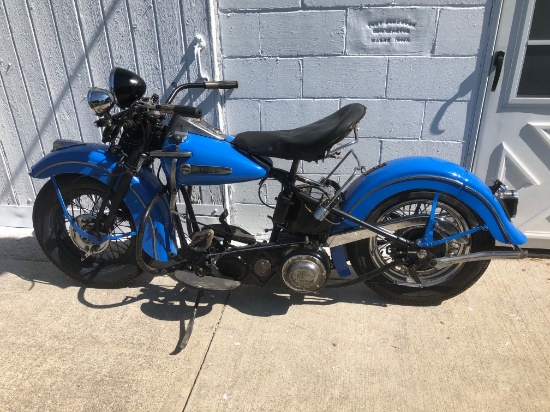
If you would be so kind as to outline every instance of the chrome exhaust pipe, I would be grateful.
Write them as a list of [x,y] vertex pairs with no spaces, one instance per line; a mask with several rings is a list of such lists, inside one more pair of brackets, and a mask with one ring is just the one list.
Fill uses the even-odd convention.
[[481,252],[451,257],[444,257],[432,259],[429,264],[435,268],[441,268],[447,266],[469,262],[473,261],[477,261],[499,259],[523,259],[528,257],[528,252],[523,250],[518,251],[506,251],[498,252],[500,251]]
[[[366,228],[358,229],[354,228],[348,231],[331,236],[327,240],[327,245],[330,247],[334,247],[377,236],[379,236],[371,230]],[[376,224],[377,227],[380,227],[394,232],[398,230],[425,225],[429,219],[429,215],[417,215],[415,216],[405,217],[386,221]],[[436,217],[435,220],[440,230],[450,236],[459,232],[459,230],[451,223]],[[468,240],[464,237],[454,239],[454,242],[462,244],[468,243]]]

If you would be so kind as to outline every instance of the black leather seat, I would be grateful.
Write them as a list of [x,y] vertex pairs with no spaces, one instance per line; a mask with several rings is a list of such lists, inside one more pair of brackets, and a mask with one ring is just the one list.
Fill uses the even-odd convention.
[[322,159],[330,148],[348,135],[355,125],[359,122],[366,112],[366,108],[360,104],[355,103],[346,106],[331,115],[312,124],[291,130],[273,131],[250,131],[241,133],[236,136],[233,142],[238,149],[256,156],[267,156],[292,160],[299,160],[314,161]]

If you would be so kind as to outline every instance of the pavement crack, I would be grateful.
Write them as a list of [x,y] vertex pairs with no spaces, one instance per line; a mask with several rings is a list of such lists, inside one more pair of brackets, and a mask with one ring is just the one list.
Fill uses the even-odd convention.
[[216,335],[218,327],[221,322],[230,297],[230,292],[229,292],[223,306],[223,308],[217,323],[215,324],[211,339],[205,352],[198,371],[196,375],[184,405],[182,412],[185,412],[194,390],[201,372],[204,366],[206,358],[208,354],[213,341]]

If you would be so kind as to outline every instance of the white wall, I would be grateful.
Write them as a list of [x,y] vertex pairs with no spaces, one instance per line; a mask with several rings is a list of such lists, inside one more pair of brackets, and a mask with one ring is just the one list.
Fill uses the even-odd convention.
[[[201,33],[207,41],[206,48],[202,53],[204,70],[212,75],[212,51],[210,47],[210,21],[206,1],[194,0],[7,0],[0,3],[0,145],[0,225],[29,223],[30,211],[23,208],[14,211],[12,207],[31,205],[43,182],[30,179],[27,173],[33,164],[50,151],[53,141],[60,138],[99,142],[101,138],[99,130],[93,124],[95,118],[87,107],[85,97],[89,86],[108,87],[108,74],[113,66],[119,66],[135,71],[146,80],[149,94],[156,92],[164,96],[171,88],[171,84],[196,81],[198,73],[193,51],[195,33]],[[201,106],[211,120],[216,121],[218,117],[214,96],[194,92],[185,101],[196,105],[207,99]]]

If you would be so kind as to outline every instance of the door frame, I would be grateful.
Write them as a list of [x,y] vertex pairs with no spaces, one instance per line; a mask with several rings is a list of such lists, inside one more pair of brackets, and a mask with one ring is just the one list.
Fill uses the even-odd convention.
[[472,130],[475,130],[467,143],[468,147],[463,163],[468,170],[473,170],[476,149],[480,131],[483,114],[483,110],[487,93],[490,93],[489,86],[489,80],[492,80],[494,75],[493,58],[498,31],[500,27],[500,19],[503,5],[505,0],[493,0],[489,11],[490,15],[488,23],[487,38],[487,42],[483,52],[479,55],[479,59],[482,63],[480,69],[481,71],[479,85],[479,91],[475,104],[474,117],[472,120]]
[[[524,0],[517,2],[510,0],[500,0],[500,4],[498,18],[492,32],[493,36],[491,43],[491,57],[496,49],[506,51],[501,79],[495,95],[490,95],[490,87],[494,78],[494,70],[491,59],[489,59],[490,68],[485,82],[485,90],[481,104],[479,123],[469,165],[470,170],[477,170],[476,165],[484,164],[487,159],[476,156],[481,146],[485,146],[484,142],[489,143],[494,136],[480,134],[482,130],[502,127],[507,122],[503,117],[502,124],[497,116],[502,112],[513,112],[524,113],[532,119],[526,123],[534,128],[533,133],[543,134],[537,127],[541,121],[534,117],[541,111],[547,111],[550,106],[550,97],[516,97],[519,81],[521,77],[527,48],[527,40],[530,34],[533,16],[537,0]],[[538,211],[526,220],[515,224],[529,236],[529,242],[523,247],[548,249],[548,237],[547,232],[541,233],[522,228],[538,216],[548,213],[549,207],[541,211]],[[537,177],[531,173],[531,168],[519,161],[513,150],[507,147],[505,140],[499,140],[504,150],[510,154],[516,164],[535,185],[539,185]],[[539,125],[548,129],[548,122],[544,122]],[[498,177],[502,176],[502,169],[499,169]],[[483,174],[483,169],[477,171]],[[548,138],[545,134],[544,139]]]
[[[481,75],[480,88],[484,90],[478,97],[476,104],[479,109],[475,111],[473,122],[476,131],[469,142],[465,165],[469,170],[473,170],[477,146],[479,140],[487,93],[492,93],[489,86],[492,82],[494,77],[493,57],[495,50],[498,33],[502,23],[501,19],[504,3],[508,0],[494,0],[493,7],[489,21],[488,40],[485,52],[480,58],[484,59]],[[521,36],[516,36],[513,43],[509,42],[504,63],[503,72],[501,79],[501,88],[505,88],[506,93],[500,97],[502,106],[511,107],[546,105],[550,104],[550,98],[522,98],[512,97],[512,93],[517,89],[520,76],[519,70],[523,63],[526,45],[520,57],[519,52],[529,34],[530,27],[524,25]],[[525,2],[507,1],[508,7],[521,7],[521,13],[518,17],[513,13],[512,19],[509,23],[513,31],[513,24],[523,24],[527,15],[532,15],[536,1]],[[510,62],[510,58],[516,56],[515,61]],[[487,76],[482,75],[487,72]]]

